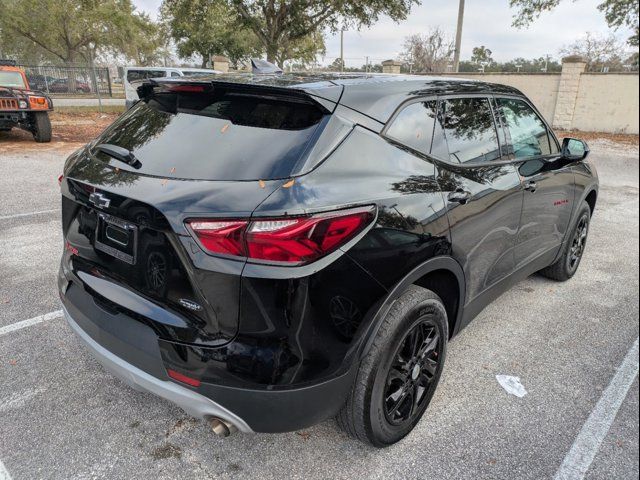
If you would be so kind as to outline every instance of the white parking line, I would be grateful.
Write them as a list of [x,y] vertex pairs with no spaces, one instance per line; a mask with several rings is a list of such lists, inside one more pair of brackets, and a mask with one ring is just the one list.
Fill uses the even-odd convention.
[[5,220],[18,218],[37,215],[52,213],[58,212],[60,210],[58,209],[53,209],[49,210],[37,211],[33,212],[16,214],[3,216],[0,216],[0,220]]
[[20,408],[27,404],[31,399],[37,396],[46,391],[46,388],[38,388],[34,389],[29,389],[9,395],[9,396],[4,398],[0,398],[0,413],[13,409]]
[[578,435],[554,478],[556,480],[582,480],[594,459],[617,414],[619,409],[638,373],[639,367],[639,342],[637,338],[619,368]]
[[0,480],[11,480],[11,477],[9,473],[5,467],[2,461],[0,459]]
[[[0,336],[10,333],[14,331],[47,321],[59,318],[63,316],[62,310],[58,310],[52,312],[29,319],[17,322],[0,328]],[[0,476],[0,480],[3,478]]]

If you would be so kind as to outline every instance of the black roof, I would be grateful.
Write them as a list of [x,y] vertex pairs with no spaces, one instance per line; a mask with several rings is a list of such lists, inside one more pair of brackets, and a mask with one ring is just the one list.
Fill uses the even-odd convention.
[[418,96],[472,93],[496,93],[522,95],[520,91],[512,87],[469,79],[435,76],[354,73],[338,74],[334,73],[288,73],[277,75],[231,74],[153,80],[159,83],[217,83],[255,86],[272,89],[291,89],[347,106],[381,122],[386,123],[398,106],[407,100]]

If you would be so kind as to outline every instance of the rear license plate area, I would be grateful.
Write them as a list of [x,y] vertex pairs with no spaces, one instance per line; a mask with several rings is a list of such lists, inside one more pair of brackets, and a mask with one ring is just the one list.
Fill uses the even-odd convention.
[[98,217],[95,239],[95,248],[116,258],[128,264],[133,265],[136,263],[136,256],[138,236],[138,227],[124,220],[99,212]]

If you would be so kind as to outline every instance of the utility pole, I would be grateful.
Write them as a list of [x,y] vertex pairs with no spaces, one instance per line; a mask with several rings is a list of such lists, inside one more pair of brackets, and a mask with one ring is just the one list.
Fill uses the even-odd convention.
[[341,62],[340,69],[341,73],[344,72],[344,28],[342,28],[340,32],[341,33],[340,44],[340,54]]
[[465,0],[459,0],[459,6],[456,35],[454,57],[454,62],[453,69],[456,74],[459,70],[459,66],[461,49],[461,43],[463,23],[464,13]]

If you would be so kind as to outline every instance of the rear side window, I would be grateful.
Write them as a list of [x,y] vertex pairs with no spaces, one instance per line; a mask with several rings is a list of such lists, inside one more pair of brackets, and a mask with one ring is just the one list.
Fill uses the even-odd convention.
[[509,130],[511,141],[511,146],[515,158],[520,158],[544,155],[549,155],[558,151],[554,141],[550,137],[547,129],[544,123],[532,108],[525,102],[519,99],[499,98],[497,100],[498,105],[502,110],[504,120]]
[[444,129],[449,151],[449,160],[453,163],[478,162],[492,161],[500,158],[500,154],[496,128],[490,103],[488,98],[460,98],[456,99],[448,99],[443,102],[444,107],[442,116]]
[[430,153],[437,111],[437,100],[429,101],[410,104],[401,111],[393,121],[387,131],[386,136],[394,140],[419,152],[426,154]]
[[152,78],[160,78],[165,77],[165,72],[162,70],[127,70],[127,81],[130,82]]
[[[131,151],[141,164],[139,170],[120,162],[112,163],[122,169],[144,174],[172,178],[213,180],[263,180],[285,178],[291,174],[309,146],[316,138],[315,133],[327,115],[317,104],[299,99],[268,97],[221,91],[214,93],[158,93],[138,103],[114,122],[94,143],[114,144]],[[105,153],[94,151],[94,156],[105,161],[113,161]]]

